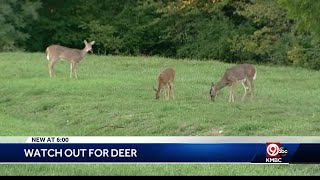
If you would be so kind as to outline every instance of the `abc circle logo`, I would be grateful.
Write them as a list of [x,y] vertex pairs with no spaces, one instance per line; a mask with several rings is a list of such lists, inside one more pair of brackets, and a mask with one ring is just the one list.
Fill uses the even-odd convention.
[[287,155],[288,151],[287,148],[284,147],[280,147],[279,152],[280,156],[282,156],[282,157]]

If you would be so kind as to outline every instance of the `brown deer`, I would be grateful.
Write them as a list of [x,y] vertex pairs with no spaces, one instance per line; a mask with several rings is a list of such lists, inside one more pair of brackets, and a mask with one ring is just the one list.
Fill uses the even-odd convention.
[[212,83],[209,94],[210,94],[212,102],[213,100],[214,102],[217,92],[226,86],[230,86],[229,93],[229,102],[233,102],[235,101],[234,92],[235,85],[237,82],[241,82],[243,86],[244,90],[244,95],[243,93],[242,101],[244,100],[247,94],[247,90],[249,90],[248,83],[250,83],[250,89],[251,99],[255,98],[254,97],[254,81],[256,78],[257,72],[255,66],[251,64],[241,64],[233,66],[225,71],[223,76],[220,81],[216,84]]
[[58,45],[52,45],[46,48],[46,54],[48,62],[48,68],[50,77],[56,76],[55,75],[54,70],[54,66],[57,61],[61,60],[65,60],[69,61],[70,65],[70,78],[72,78],[73,71],[76,78],[78,78],[77,73],[77,68],[78,64],[89,51],[92,52],[92,45],[94,45],[95,41],[93,41],[89,43],[85,40],[84,41],[85,47],[82,49],[76,49],[62,46]]
[[155,87],[154,89],[156,92],[155,96],[157,100],[158,99],[160,98],[161,91],[163,88],[164,86],[165,90],[165,99],[168,100],[170,99],[170,96],[173,100],[175,98],[174,93],[174,84],[175,72],[173,68],[169,67],[167,67],[160,72],[157,77],[157,90]]

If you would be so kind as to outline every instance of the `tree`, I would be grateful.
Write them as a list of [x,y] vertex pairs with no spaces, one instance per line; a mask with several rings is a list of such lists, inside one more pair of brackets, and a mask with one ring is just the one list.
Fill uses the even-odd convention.
[[289,59],[292,60],[294,65],[302,66],[313,69],[320,69],[320,28],[319,23],[320,19],[319,12],[320,5],[320,1],[316,0],[278,0],[279,4],[287,9],[289,16],[294,19],[295,23],[295,28],[296,40],[293,45],[293,47],[288,53]]
[[37,10],[41,7],[41,3],[39,1],[19,0],[7,0],[3,1],[0,1],[0,22],[1,26],[0,31],[0,51],[10,51],[23,48],[24,43],[30,37],[28,33],[24,32],[24,28],[29,25],[32,21],[37,19],[38,15]]
[[287,64],[286,51],[286,43],[283,39],[287,37],[286,35],[290,32],[291,26],[291,22],[288,20],[286,12],[284,9],[277,5],[276,1],[272,0],[262,0],[258,1],[234,1],[233,5],[236,7],[235,13],[242,17],[248,21],[246,29],[250,26],[253,31],[245,33],[240,33],[231,38],[232,46],[232,51],[238,53],[240,59],[254,59],[258,62],[267,62],[283,64]]
[[320,1],[316,0],[278,0],[278,3],[287,9],[288,11],[289,16],[295,19],[295,23],[297,28],[308,32],[312,32],[315,33],[320,39],[320,28],[319,24],[320,20],[319,12],[320,6]]

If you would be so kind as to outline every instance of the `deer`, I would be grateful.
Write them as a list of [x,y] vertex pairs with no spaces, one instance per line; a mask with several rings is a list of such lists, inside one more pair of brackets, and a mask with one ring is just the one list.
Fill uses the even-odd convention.
[[175,71],[173,68],[169,67],[163,69],[158,75],[156,79],[157,85],[157,89],[155,88],[153,88],[155,92],[156,92],[155,97],[157,100],[160,98],[161,91],[164,87],[165,89],[165,99],[167,100],[171,99],[169,98],[175,99],[174,90],[174,85]]
[[227,86],[229,86],[229,102],[235,102],[234,90],[237,82],[241,82],[244,89],[244,93],[241,100],[243,101],[246,98],[249,87],[248,82],[250,85],[250,89],[251,99],[255,98],[254,97],[254,80],[256,79],[257,71],[255,66],[251,64],[239,64],[227,69],[226,69],[223,76],[217,84],[214,84],[214,82],[212,82],[211,87],[209,92],[212,101],[215,101],[216,96],[218,91],[222,89]]
[[95,43],[95,41],[91,41],[89,44],[85,39],[84,41],[85,47],[82,49],[78,49],[57,45],[51,45],[46,48],[46,55],[48,62],[48,66],[49,76],[51,77],[55,76],[54,67],[55,64],[60,60],[65,60],[69,61],[70,65],[70,78],[72,78],[73,72],[75,76],[78,80],[77,69],[78,63],[82,60],[87,53],[90,52],[92,53],[92,47]]

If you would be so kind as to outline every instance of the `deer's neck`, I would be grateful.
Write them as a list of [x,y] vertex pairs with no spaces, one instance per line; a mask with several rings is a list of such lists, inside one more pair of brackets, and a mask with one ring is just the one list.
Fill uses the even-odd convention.
[[215,88],[217,91],[227,86],[228,84],[228,82],[224,79],[220,80],[220,81],[215,87]]
[[80,53],[81,58],[83,58],[88,52],[85,48],[81,50]]

